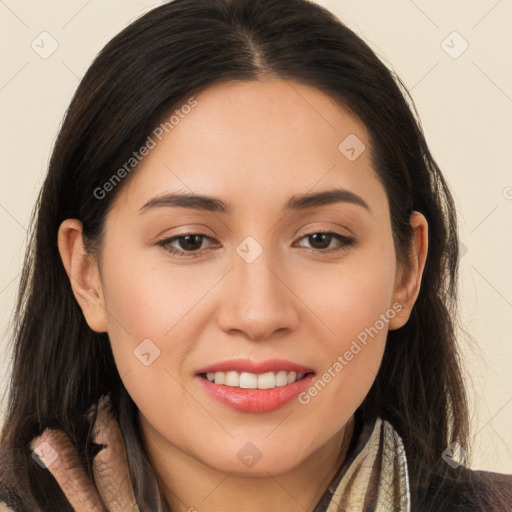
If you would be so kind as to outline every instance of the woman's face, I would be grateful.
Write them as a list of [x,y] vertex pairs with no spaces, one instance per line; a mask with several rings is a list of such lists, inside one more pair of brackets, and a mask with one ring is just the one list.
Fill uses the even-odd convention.
[[[153,133],[151,146],[109,213],[101,253],[101,296],[106,325],[119,372],[126,388],[140,410],[142,428],[170,446],[204,464],[223,471],[253,474],[279,473],[291,469],[339,434],[368,392],[379,369],[388,329],[396,324],[398,276],[386,194],[371,165],[368,133],[364,126],[319,90],[290,81],[260,81],[217,85],[198,95],[192,108],[184,107],[168,127]],[[312,196],[336,190],[336,194],[314,201]],[[176,200],[175,196],[207,196],[203,199]]]

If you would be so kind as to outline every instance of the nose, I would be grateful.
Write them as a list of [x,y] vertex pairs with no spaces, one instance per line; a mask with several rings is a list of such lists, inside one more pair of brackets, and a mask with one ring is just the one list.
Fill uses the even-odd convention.
[[282,264],[272,257],[270,251],[265,251],[254,261],[249,263],[235,253],[233,257],[233,268],[229,273],[222,291],[222,301],[218,318],[219,326],[226,332],[241,332],[248,338],[255,341],[271,338],[273,334],[279,331],[291,331],[296,329],[300,318],[298,308],[300,302],[290,286]]

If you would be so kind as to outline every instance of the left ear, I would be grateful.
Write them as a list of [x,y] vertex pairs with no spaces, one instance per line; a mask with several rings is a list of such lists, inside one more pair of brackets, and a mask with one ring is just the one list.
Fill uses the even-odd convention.
[[393,296],[393,304],[398,303],[403,307],[389,322],[389,329],[392,330],[399,328],[406,324],[410,316],[412,308],[419,294],[420,288],[428,250],[428,224],[426,219],[420,212],[412,211],[410,218],[410,223],[413,230],[413,234],[409,259],[409,263],[407,268],[399,267],[396,274],[395,289]]

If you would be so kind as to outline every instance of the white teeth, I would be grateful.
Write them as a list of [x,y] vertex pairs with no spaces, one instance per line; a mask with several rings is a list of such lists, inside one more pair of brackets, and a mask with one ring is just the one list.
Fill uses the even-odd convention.
[[297,376],[296,372],[290,372],[287,377],[288,383],[289,384],[295,382]]
[[239,386],[242,388],[253,389],[257,387],[258,383],[258,379],[257,375],[246,372],[242,372],[240,375],[239,382]]
[[276,387],[276,375],[272,372],[262,374],[258,375],[257,380],[257,385],[258,389],[270,389]]
[[229,371],[225,373],[224,384],[228,386],[239,387],[240,385],[240,376],[238,372],[234,371]]
[[[280,371],[276,374],[275,381],[275,385],[278,386],[282,386],[286,385],[295,381],[295,378],[289,380],[288,382],[288,373],[285,371]],[[295,372],[290,372],[289,376],[296,376]]]
[[273,372],[269,372],[261,374],[256,374],[245,372],[227,371],[229,372],[208,372],[206,375],[207,380],[216,384],[223,384],[229,386],[247,389],[271,389],[275,387],[281,387],[295,382],[302,379],[305,374],[301,373],[283,371]]

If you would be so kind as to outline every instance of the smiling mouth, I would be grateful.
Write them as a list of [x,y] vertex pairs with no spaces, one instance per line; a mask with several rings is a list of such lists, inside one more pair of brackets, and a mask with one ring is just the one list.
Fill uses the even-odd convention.
[[283,387],[301,380],[307,376],[313,374],[313,372],[303,373],[299,373],[292,371],[284,371],[268,372],[257,374],[248,372],[228,371],[224,372],[220,371],[204,373],[198,374],[203,378],[214,384],[244,389],[261,389],[259,390],[272,389],[278,387]]

